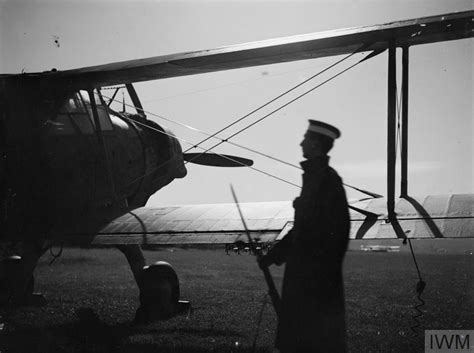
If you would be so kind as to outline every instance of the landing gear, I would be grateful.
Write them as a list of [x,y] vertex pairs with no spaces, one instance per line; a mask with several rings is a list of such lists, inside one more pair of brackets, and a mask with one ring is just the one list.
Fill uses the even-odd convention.
[[0,262],[0,306],[14,305],[15,306],[43,306],[47,303],[44,297],[41,293],[34,293],[34,277],[32,273],[25,273],[25,261],[19,256],[11,256],[4,259]]
[[135,319],[136,323],[146,323],[154,321],[167,319],[178,314],[191,312],[191,306],[189,302],[179,300],[180,296],[180,292],[178,276],[172,266],[166,262],[160,261],[145,267],[145,261],[140,245],[118,245],[117,247],[126,257],[129,263],[140,291],[140,307],[137,309]]
[[18,243],[14,250],[11,254],[0,261],[0,306],[5,306],[9,305],[18,306],[41,306],[46,305],[46,299],[39,293],[34,293],[34,277],[33,273],[39,259],[43,254],[46,248],[44,246],[46,242],[41,239],[27,240]]
[[191,304],[187,301],[179,301],[180,293],[179,282],[177,274],[169,263],[163,261],[159,261],[149,266],[144,267],[139,279],[140,297],[140,306],[136,313],[135,321],[139,323],[146,323],[151,321],[168,319],[175,315],[186,312],[190,313],[191,309]]

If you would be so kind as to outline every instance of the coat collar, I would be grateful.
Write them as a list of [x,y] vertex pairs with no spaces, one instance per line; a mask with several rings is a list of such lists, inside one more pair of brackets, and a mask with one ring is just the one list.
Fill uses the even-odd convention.
[[309,160],[305,160],[302,162],[300,164],[305,172],[310,171],[321,169],[328,166],[329,162],[329,156],[319,156],[317,157]]

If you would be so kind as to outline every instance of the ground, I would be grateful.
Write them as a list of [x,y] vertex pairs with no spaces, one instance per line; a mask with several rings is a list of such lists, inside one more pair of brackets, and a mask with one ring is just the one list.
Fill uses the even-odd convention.
[[[133,325],[133,319],[138,303],[138,291],[125,259],[118,250],[65,248],[60,258],[50,265],[51,258],[48,254],[43,257],[36,271],[36,290],[45,294],[49,303],[45,307],[2,310],[0,324],[0,352],[250,352],[257,333],[256,352],[271,352],[276,321],[270,299],[266,297],[265,281],[252,256],[246,254],[227,256],[223,250],[169,249],[144,252],[149,263],[162,260],[172,263],[181,280],[181,298],[192,302],[194,313],[147,325]],[[423,279],[428,283],[422,297],[426,301],[416,334],[412,332],[414,308],[418,303],[415,290],[418,277],[410,253],[366,253],[349,251],[344,263],[349,352],[424,352],[424,329],[473,329],[474,319],[473,254],[419,254],[417,258]],[[282,268],[272,266],[271,270],[279,289],[283,273]],[[258,320],[264,300],[265,304],[259,329]]]

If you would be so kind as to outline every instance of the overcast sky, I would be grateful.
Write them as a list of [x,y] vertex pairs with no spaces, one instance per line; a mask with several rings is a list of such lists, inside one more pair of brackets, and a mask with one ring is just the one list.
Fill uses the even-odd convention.
[[[298,34],[387,22],[473,9],[473,1],[439,0],[411,1],[407,0],[373,1],[342,0],[330,1],[138,1],[0,1],[0,71],[4,73],[44,71],[52,68],[67,69],[159,55],[188,51]],[[387,57],[385,53],[361,64],[238,136],[232,141],[296,164],[301,160],[300,142],[309,118],[323,120],[339,127],[343,133],[331,153],[331,163],[347,183],[386,195],[386,82]],[[415,47],[410,50],[410,72],[409,193],[414,194],[461,193],[473,192],[474,167],[473,158],[473,39]],[[142,83],[137,83],[136,87],[147,111],[210,133],[216,131],[338,60],[334,57]],[[149,205],[232,202],[228,184],[233,183],[241,201],[289,200],[298,195],[298,188],[245,168],[231,169],[205,167],[188,164],[188,176],[169,185],[151,198]],[[222,146],[216,152],[230,153],[254,159],[256,167],[296,184],[302,183],[300,171],[231,146]],[[197,133],[149,115],[160,124],[172,130],[179,138],[195,143],[204,137]],[[364,54],[356,54],[350,61],[303,88],[308,89],[361,58]],[[245,122],[252,122],[280,105],[275,104]],[[354,199],[363,195],[350,191],[349,196]],[[183,140],[184,150],[190,146]],[[288,101],[294,95],[279,102]]]

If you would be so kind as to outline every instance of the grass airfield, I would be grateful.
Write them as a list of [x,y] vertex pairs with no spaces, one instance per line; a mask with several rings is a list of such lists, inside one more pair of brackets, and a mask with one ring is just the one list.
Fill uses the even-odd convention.
[[[138,303],[138,290],[125,258],[117,249],[91,249],[65,248],[62,256],[49,266],[51,255],[44,255],[36,271],[36,291],[42,292],[48,300],[47,307],[0,310],[3,326],[0,332],[0,352],[232,352],[251,352],[262,304],[266,301],[256,344],[256,352],[272,352],[276,319],[270,300],[266,295],[266,285],[253,257],[247,254],[227,256],[223,250],[174,249],[168,248],[157,251],[144,251],[148,263],[163,260],[172,264],[180,278],[181,299],[191,301],[194,311],[189,317],[185,315],[147,325],[134,325],[133,320]],[[346,311],[349,352],[424,352],[424,329],[472,329],[474,325],[474,256],[467,254],[418,254],[417,259],[423,278],[428,283],[422,298],[426,301],[417,334],[412,332],[414,308],[418,303],[415,290],[418,276],[410,253],[404,251],[397,253],[377,253],[352,251],[347,253],[345,264]],[[272,266],[271,270],[279,289],[284,268]]]

